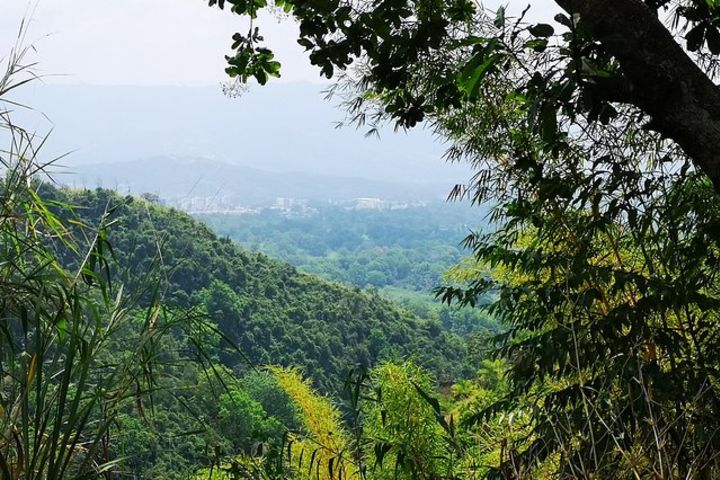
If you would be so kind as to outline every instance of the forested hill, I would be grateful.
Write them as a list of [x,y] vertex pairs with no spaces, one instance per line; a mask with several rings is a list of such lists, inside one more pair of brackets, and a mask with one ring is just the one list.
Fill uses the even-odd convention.
[[[380,359],[412,355],[437,373],[440,379],[449,381],[462,375],[466,351],[463,339],[443,331],[439,323],[420,319],[375,294],[301,273],[293,266],[244,249],[228,239],[218,237],[205,225],[184,213],[133,197],[122,197],[109,190],[68,190],[47,186],[43,196],[73,205],[75,212],[86,223],[97,224],[107,209],[115,221],[109,229],[108,238],[117,261],[116,274],[129,283],[136,291],[139,285],[151,281],[159,284],[167,305],[184,307],[197,306],[206,311],[223,333],[232,339],[253,364],[293,365],[302,367],[319,386],[327,391],[340,389],[346,369],[358,363],[372,365]],[[241,357],[226,350],[218,354],[223,363],[243,370]]]

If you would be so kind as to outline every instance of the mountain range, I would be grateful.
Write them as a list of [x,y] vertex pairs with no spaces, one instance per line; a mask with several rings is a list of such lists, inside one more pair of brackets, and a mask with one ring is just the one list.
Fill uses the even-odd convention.
[[83,164],[65,168],[53,168],[53,178],[59,183],[71,186],[90,188],[102,187],[112,189],[123,194],[129,193],[134,194],[151,193],[157,195],[169,204],[191,206],[194,201],[202,203],[206,208],[219,209],[232,209],[239,206],[266,205],[280,198],[302,199],[312,201],[331,201],[340,202],[362,197],[373,197],[393,201],[415,201],[444,199],[451,188],[450,182],[393,182],[360,178],[338,177],[301,172],[272,172],[206,158],[161,156],[126,162]]
[[379,129],[379,136],[366,136],[369,127],[336,127],[345,117],[344,109],[338,107],[339,100],[325,101],[321,86],[303,83],[278,83],[262,87],[253,87],[238,98],[230,98],[222,93],[222,87],[145,87],[36,84],[18,90],[11,100],[33,108],[14,108],[14,120],[41,135],[50,134],[50,139],[41,151],[41,158],[48,159],[70,153],[59,162],[71,169],[88,164],[109,164],[170,156],[209,159],[270,172],[288,174],[297,178],[297,173],[405,184],[441,182],[449,186],[468,179],[469,169],[462,165],[446,163],[442,158],[447,146],[437,140],[430,130],[419,127],[407,132],[396,132],[391,124]]

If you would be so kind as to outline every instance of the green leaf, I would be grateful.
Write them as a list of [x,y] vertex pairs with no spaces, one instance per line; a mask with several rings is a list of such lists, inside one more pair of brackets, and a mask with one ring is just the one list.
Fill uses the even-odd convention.
[[542,52],[546,50],[548,43],[546,39],[541,38],[537,38],[526,42],[525,46],[537,52]]
[[496,15],[494,20],[494,24],[496,27],[500,29],[505,27],[506,18],[505,13],[505,8],[504,6],[500,6],[496,11]]
[[485,58],[485,52],[479,52],[470,60],[459,76],[459,87],[470,100],[477,98],[477,94],[482,84],[482,81],[492,68],[504,55],[498,53],[494,53]]
[[536,24],[536,25],[529,27],[528,30],[533,36],[538,37],[544,38],[551,37],[554,33],[554,29],[551,25],[547,24]]
[[540,121],[541,125],[541,135],[544,142],[551,143],[557,138],[557,120],[555,108],[549,104],[545,104],[542,109]]
[[702,44],[704,40],[705,34],[705,28],[706,28],[704,24],[698,24],[688,32],[685,38],[687,45],[687,49],[692,52],[698,51]]
[[554,18],[556,22],[568,28],[572,28],[573,26],[572,22],[568,16],[563,14],[556,14]]
[[69,332],[67,318],[63,318],[56,322],[55,327],[58,333],[58,338],[59,336],[60,341],[63,341],[67,336]]
[[715,55],[720,54],[720,33],[715,26],[711,26],[707,28],[706,35],[706,39],[709,50]]
[[385,456],[391,449],[393,447],[389,444],[381,442],[376,443],[374,448],[375,456],[375,465],[381,467]]

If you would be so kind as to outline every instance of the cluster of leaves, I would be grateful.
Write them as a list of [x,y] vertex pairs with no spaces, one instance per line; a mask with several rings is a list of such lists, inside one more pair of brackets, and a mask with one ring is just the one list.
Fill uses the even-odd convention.
[[[439,118],[440,128],[458,142],[451,154],[470,158],[480,171],[466,194],[478,202],[492,198],[497,204],[494,216],[502,226],[490,235],[472,235],[467,239],[478,265],[468,277],[468,288],[449,287],[439,290],[445,299],[473,305],[485,291],[498,291],[498,300],[491,310],[506,322],[510,330],[498,339],[499,353],[511,362],[512,389],[504,400],[476,413],[478,422],[531,396],[537,406],[533,413],[532,442],[515,450],[501,472],[516,464],[528,466],[552,463],[559,474],[575,477],[597,475],[621,478],[712,476],[717,472],[714,405],[718,394],[713,371],[719,360],[708,353],[717,349],[718,286],[714,272],[718,225],[713,187],[675,146],[640,128],[634,110],[616,109],[607,125],[597,124],[594,110],[554,111],[550,130],[538,116],[535,92],[517,88],[513,70],[497,70],[472,105]],[[539,70],[534,54],[520,61]]]
[[[382,364],[369,371],[361,368],[355,369],[347,378],[342,406],[338,407],[335,399],[319,395],[296,370],[275,368],[271,370],[297,410],[300,421],[276,451],[232,457],[209,477],[207,471],[200,471],[197,478],[214,478],[226,480],[250,477],[270,480],[283,478],[298,479],[347,480],[485,478],[491,473],[500,469],[512,446],[525,443],[530,421],[526,411],[518,409],[509,415],[497,415],[480,427],[471,422],[473,412],[498,400],[510,388],[504,378],[506,366],[502,361],[486,361],[473,380],[465,380],[440,397],[433,393],[436,386],[431,375],[411,362]],[[542,474],[552,470],[533,468],[533,473]]]
[[[697,52],[706,50],[715,55],[720,54],[720,32],[718,29],[718,20],[720,17],[720,5],[714,1],[698,1],[696,0],[681,6],[677,9],[677,19],[684,18],[688,25],[687,32],[685,36],[687,49],[692,52]],[[657,2],[656,8],[668,6],[669,2],[666,0]]]
[[[445,55],[446,64],[435,73],[444,83],[443,88],[433,93],[414,91],[408,86],[414,82],[412,73],[407,69],[407,65],[423,62],[455,41],[459,33],[474,21],[476,5],[468,0],[409,2],[405,0],[376,2],[348,2],[344,1],[312,2],[288,0],[281,5],[293,14],[300,24],[299,44],[310,51],[310,61],[319,67],[323,75],[330,79],[338,71],[343,71],[359,60],[363,71],[377,83],[374,93],[382,95],[386,110],[396,117],[401,125],[411,127],[422,121],[427,113],[437,107],[459,103],[462,94],[456,84],[455,62]],[[244,47],[236,45],[239,56],[248,50]],[[256,10],[249,15],[256,16]]]
[[[658,30],[662,42],[685,36],[687,47],[711,78],[717,67],[714,56],[720,51],[718,2],[707,0],[653,0],[633,1],[626,11],[614,4],[608,15],[586,2],[573,3],[562,0],[556,2],[565,12],[554,17],[558,28],[548,24],[526,24],[521,21],[530,6],[517,21],[512,21],[501,6],[490,19],[486,9],[469,0],[318,1],[284,0],[275,3],[260,0],[236,2],[231,11],[255,19],[261,9],[279,7],[293,15],[300,25],[298,43],[310,52],[310,61],[328,78],[349,74],[355,83],[362,86],[363,94],[357,101],[378,101],[386,114],[402,127],[413,127],[427,118],[476,100],[489,74],[498,69],[517,68],[516,83],[535,102],[537,126],[551,136],[558,131],[554,118],[559,114],[583,115],[593,123],[605,124],[615,116],[615,103],[625,103],[648,109],[638,85],[632,85],[626,72],[647,70],[648,75],[662,75],[663,65],[635,65],[639,57],[619,55],[606,46],[620,42],[611,33],[613,18],[640,12],[667,17]],[[236,39],[233,46],[238,56],[261,60],[270,53],[264,48],[255,51]],[[517,45],[536,54],[531,63],[519,64]],[[641,54],[652,63],[654,47],[648,46]],[[251,72],[254,60],[244,61],[246,78]],[[679,69],[692,69],[690,60]],[[649,123],[648,128],[657,128],[659,121]],[[253,34],[241,38],[251,43]],[[211,0],[210,6],[223,4]]]
[[[246,83],[249,78],[254,78],[259,84],[265,85],[270,77],[280,77],[280,63],[274,59],[274,55],[271,50],[259,45],[264,40],[257,27],[253,28],[252,21],[247,35],[236,33],[233,37],[232,49],[236,51],[234,55],[225,57],[229,65],[226,69],[226,73],[232,78],[238,78],[242,83]],[[269,6],[267,0],[209,0],[209,6],[217,5],[220,9],[224,9],[226,3],[230,4],[230,11],[239,15],[246,15],[252,20],[256,18],[260,10]],[[287,13],[292,6],[283,0],[274,0],[273,6],[284,9]]]

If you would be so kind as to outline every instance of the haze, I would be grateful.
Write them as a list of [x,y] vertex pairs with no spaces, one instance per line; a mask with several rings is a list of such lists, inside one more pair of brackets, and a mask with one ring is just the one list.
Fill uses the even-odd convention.
[[[126,0],[119,2],[81,0],[48,0],[30,3],[25,0],[4,0],[4,14],[0,19],[0,40],[7,46],[14,44],[23,18],[29,22],[25,43],[36,47],[30,59],[36,61],[44,82],[23,91],[18,99],[34,108],[35,112],[21,112],[22,121],[42,134],[53,131],[43,154],[50,158],[70,152],[61,162],[75,172],[81,165],[129,162],[155,157],[182,157],[203,158],[275,172],[296,172],[404,183],[443,182],[447,187],[467,179],[470,170],[464,166],[448,166],[441,158],[446,147],[429,132],[417,129],[407,134],[385,129],[380,138],[366,138],[363,130],[334,128],[344,116],[342,111],[323,99],[322,90],[327,86],[296,43],[297,27],[293,22],[266,15],[259,22],[267,40],[283,64],[283,77],[266,87],[253,86],[239,99],[224,98],[219,85],[227,79],[224,73],[224,55],[229,51],[230,35],[247,27],[242,20],[230,13],[208,8],[205,1],[155,0]],[[551,0],[533,8],[535,18],[551,16],[554,9]],[[114,179],[98,179],[109,185]],[[522,7],[514,3],[511,12]]]

